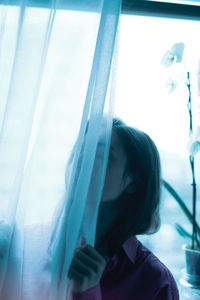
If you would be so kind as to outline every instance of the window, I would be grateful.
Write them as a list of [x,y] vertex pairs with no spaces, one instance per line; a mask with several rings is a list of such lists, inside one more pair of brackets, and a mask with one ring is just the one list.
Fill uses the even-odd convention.
[[[192,178],[189,163],[187,146],[189,130],[189,115],[187,109],[188,93],[186,83],[186,70],[191,71],[191,81],[194,121],[194,125],[199,124],[200,110],[199,112],[200,99],[198,92],[198,81],[197,72],[199,71],[200,51],[200,41],[198,37],[200,29],[200,23],[195,21],[123,15],[121,19],[118,71],[116,98],[116,106],[115,113],[130,125],[137,127],[150,135],[158,146],[161,155],[162,165],[162,176],[171,183],[184,200],[187,205],[191,208],[192,200],[192,187],[191,189]],[[162,225],[160,231],[154,235],[150,236],[140,236],[139,238],[167,265],[173,273],[178,282],[180,275],[180,271],[184,266],[184,256],[181,249],[181,245],[188,242],[177,233],[174,224],[178,223],[187,229],[191,232],[191,226],[181,209],[174,199],[163,189],[162,196],[161,215]],[[176,64],[165,69],[160,62],[165,52],[171,48],[176,42],[183,42],[185,45],[185,60],[180,64]],[[165,86],[170,76],[174,77],[178,83],[176,88],[173,93],[168,94],[169,86],[167,89]],[[196,174],[198,178],[199,168],[196,163]],[[200,214],[199,208],[197,214]],[[199,156],[196,157],[198,162]]]
[[[200,42],[199,38],[200,26],[199,20],[200,12],[199,1],[143,1],[123,0],[122,7],[121,30],[119,50],[119,61],[116,100],[116,114],[129,124],[138,127],[148,133],[156,143],[160,151],[163,169],[163,177],[171,183],[189,205],[191,204],[191,175],[189,167],[188,154],[186,147],[188,138],[188,131],[189,127],[187,107],[187,91],[181,76],[182,72],[178,65],[174,73],[169,69],[164,70],[160,64],[163,54],[176,42],[184,42],[188,66],[193,74],[191,79],[192,89],[192,98],[196,104],[194,122],[199,123],[199,113],[196,76],[200,50]],[[180,276],[180,271],[184,264],[184,258],[180,246],[186,241],[181,238],[174,227],[176,221],[190,230],[189,224],[178,204],[163,190],[161,211],[162,221],[162,227],[158,233],[149,237],[140,237],[144,242],[172,271],[177,281]],[[52,136],[52,144],[49,150],[49,157],[46,157],[46,161],[53,160],[53,155],[59,155],[59,141],[64,135],[62,124],[62,114],[65,107],[61,94],[59,109],[52,100],[51,106],[55,105],[55,110],[51,109],[59,116],[60,124],[60,137],[54,130],[53,123],[51,128],[46,128],[46,132]],[[60,35],[62,35],[62,19],[65,15],[74,20],[74,27],[80,19],[78,12],[69,13],[63,9],[91,11],[96,9],[89,4],[95,1],[88,1],[83,7],[77,7],[76,2],[72,0],[67,8],[64,0],[60,2],[59,10],[60,19],[58,24]],[[41,167],[41,177],[46,177],[46,186],[51,186],[56,182],[55,177],[59,182],[63,173],[62,166],[52,164],[52,169],[47,169],[47,164]],[[48,8],[53,5],[53,1],[45,0],[39,1],[33,0],[28,4],[31,6],[30,10],[35,17],[35,21],[39,22],[37,18],[41,16],[40,21],[47,17],[46,13]],[[58,82],[54,82],[46,69],[49,78],[46,82],[46,92],[51,84],[52,91],[59,88],[66,67],[62,67],[56,75]],[[177,76],[178,86],[172,94],[168,95],[164,86],[170,75]],[[43,195],[43,206],[40,201],[35,205],[40,205],[42,212],[46,207],[45,201],[49,202],[52,196],[52,203],[62,187],[58,186],[58,190],[49,190],[49,194]],[[47,60],[56,66],[60,61],[54,60],[55,54],[59,56],[59,47],[55,48],[49,52]],[[78,70],[81,63],[81,70],[84,70],[84,64],[90,63],[91,51],[88,55],[88,62],[83,55],[80,62],[73,62]],[[0,4],[6,4],[13,5],[13,10],[18,9],[19,0],[5,1],[0,0]],[[87,86],[88,74],[82,73],[80,76],[84,91]],[[11,16],[12,21],[10,29],[14,35],[16,28],[16,20]],[[80,39],[80,46],[86,54],[87,49],[85,41]],[[72,48],[67,47],[68,55],[72,57],[74,53]],[[83,16],[82,22],[89,22],[87,12]],[[12,49],[9,41],[5,41],[8,45],[8,49]],[[94,32],[94,37],[98,28],[97,23]],[[53,98],[54,94],[49,92],[49,97]],[[77,39],[82,38],[77,31]],[[9,74],[1,78],[9,79]],[[101,1],[96,1],[97,8]],[[44,191],[33,191],[40,194]],[[73,46],[69,36],[69,44]],[[34,221],[38,216],[32,216]],[[7,50],[3,55],[8,56]],[[59,41],[59,34],[55,34]],[[7,65],[4,59],[3,66]],[[195,173],[200,174],[197,168]],[[9,56],[13,55],[11,50]],[[14,37],[11,38],[14,43]],[[200,178],[196,177],[198,182]]]

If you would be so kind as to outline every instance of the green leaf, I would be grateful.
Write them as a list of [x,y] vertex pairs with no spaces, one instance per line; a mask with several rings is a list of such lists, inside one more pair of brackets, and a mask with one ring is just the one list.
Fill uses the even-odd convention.
[[[173,188],[170,184],[163,179],[160,181],[164,184],[163,185],[171,195],[178,203],[188,219],[191,223],[192,225],[193,221],[192,215],[187,207],[184,202],[178,194]],[[196,231],[200,238],[200,228],[197,223],[196,221],[195,223]]]
[[180,224],[176,223],[175,226],[176,229],[181,236],[185,238],[188,238],[192,239],[192,235],[185,230]]

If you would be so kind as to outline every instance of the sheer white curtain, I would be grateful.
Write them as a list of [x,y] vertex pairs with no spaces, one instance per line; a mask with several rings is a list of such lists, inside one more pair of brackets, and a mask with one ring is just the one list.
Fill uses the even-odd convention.
[[80,236],[85,236],[88,243],[94,245],[97,212],[104,180],[111,133],[114,102],[114,88],[116,68],[116,43],[121,4],[121,0],[100,0],[95,2],[90,12],[83,11],[84,1],[73,1],[80,10],[72,10],[72,1],[65,0],[65,8],[69,2],[69,9],[61,10],[62,1],[51,1],[49,8],[31,7],[31,1],[21,1],[21,5],[11,6],[8,0],[0,5],[0,115],[0,275],[0,299],[70,299],[70,284],[67,279],[68,270],[75,247],[79,244]]

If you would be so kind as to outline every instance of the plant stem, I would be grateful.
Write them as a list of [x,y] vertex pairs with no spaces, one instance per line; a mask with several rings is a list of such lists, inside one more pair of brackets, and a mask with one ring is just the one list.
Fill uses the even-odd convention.
[[195,224],[196,216],[196,185],[194,171],[194,157],[192,156],[190,156],[190,161],[192,172],[193,181],[192,185],[193,189],[193,203],[192,208],[193,206],[192,215],[193,219],[192,220],[192,230],[193,228],[192,237],[192,249],[194,249],[194,242],[196,239],[197,238],[196,233],[196,228]]
[[193,131],[192,120],[192,111],[191,96],[191,89],[190,78],[190,74],[191,73],[187,72],[187,84],[186,82],[188,89],[189,94],[188,103],[188,109],[190,120],[190,124],[189,133],[191,136]]
[[[194,156],[190,154],[189,158],[192,174],[192,193],[193,197],[192,206],[193,210],[192,208],[192,249],[194,249],[194,243],[197,236],[195,222],[196,224],[196,183],[195,179],[194,160]],[[188,110],[190,119],[190,123],[189,134],[191,138],[193,131],[192,117],[192,113],[191,94],[191,89],[190,78],[190,74],[191,73],[187,72],[187,85],[189,94],[188,103]]]

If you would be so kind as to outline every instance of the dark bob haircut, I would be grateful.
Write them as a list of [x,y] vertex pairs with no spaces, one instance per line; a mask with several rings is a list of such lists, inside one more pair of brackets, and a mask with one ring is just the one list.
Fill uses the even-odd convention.
[[159,211],[161,182],[161,174],[160,157],[157,149],[151,138],[145,133],[137,129],[128,126],[118,118],[113,118],[113,130],[115,130],[119,138],[127,158],[127,164],[125,172],[127,174],[134,179],[137,173],[138,186],[137,190],[132,193],[128,192],[125,190],[116,201],[114,205],[119,205],[119,209],[120,213],[113,225],[100,242],[98,246],[101,247],[101,243],[106,240],[110,249],[114,253],[127,238],[133,235],[148,234],[152,234],[158,231],[160,227],[160,218]]

